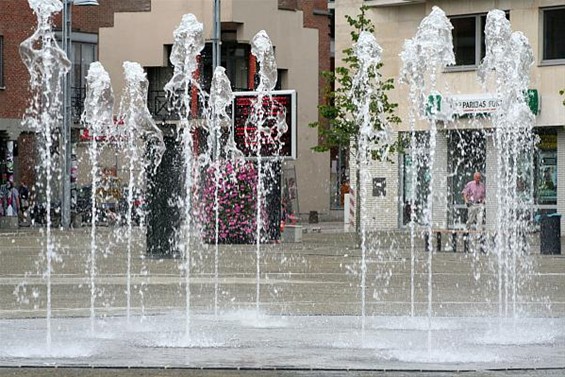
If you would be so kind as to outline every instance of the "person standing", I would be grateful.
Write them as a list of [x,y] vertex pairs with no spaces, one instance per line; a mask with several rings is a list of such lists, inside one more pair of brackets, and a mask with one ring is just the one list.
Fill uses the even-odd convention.
[[9,195],[8,185],[7,184],[4,184],[0,185],[0,216],[6,216],[7,203]]
[[27,222],[28,212],[30,204],[29,205],[30,197],[30,193],[28,188],[25,182],[21,180],[20,185],[18,191],[19,191],[20,203],[21,208],[20,213],[20,222]]
[[16,187],[14,186],[12,181],[7,181],[7,188],[8,192],[7,197],[7,201],[6,216],[18,216],[20,208],[20,200],[19,193]]
[[463,197],[468,209],[467,230],[482,230],[484,213],[485,196],[486,192],[484,183],[481,180],[481,172],[475,172],[472,180],[466,184],[462,192]]
[[351,188],[350,187],[349,180],[348,180],[344,178],[340,187],[340,203],[341,207],[344,207],[345,198],[345,194],[351,193],[350,192]]

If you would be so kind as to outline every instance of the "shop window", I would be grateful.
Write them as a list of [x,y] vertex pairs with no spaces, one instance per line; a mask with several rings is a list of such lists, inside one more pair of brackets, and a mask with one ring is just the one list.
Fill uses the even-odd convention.
[[330,196],[330,205],[331,209],[343,209],[345,204],[345,194],[350,192],[350,183],[348,165],[349,167],[349,149],[345,148],[336,148],[338,147],[330,149],[330,185],[331,189]]
[[535,203],[540,206],[555,206],[557,203],[557,149],[557,130],[552,129],[538,129],[537,132],[539,139],[534,164],[534,193]]
[[543,23],[543,61],[554,60],[563,60],[565,63],[565,45],[563,42],[563,35],[565,35],[565,7],[559,8],[545,9],[542,11]]
[[448,132],[448,146],[447,165],[448,163],[449,206],[448,210],[450,227],[459,228],[463,227],[467,220],[467,208],[463,200],[462,192],[466,184],[472,180],[475,172],[480,172],[482,175],[482,180],[486,185],[486,136],[483,130],[456,130]]
[[[425,132],[418,132],[414,134],[414,142],[415,146],[414,150],[410,150],[410,147],[407,148],[407,153],[403,155],[402,166],[402,222],[403,225],[409,224],[413,216],[415,224],[425,225],[426,221],[425,215],[430,191],[430,186],[431,177],[429,167],[429,133]],[[409,140],[410,136],[406,138]]]

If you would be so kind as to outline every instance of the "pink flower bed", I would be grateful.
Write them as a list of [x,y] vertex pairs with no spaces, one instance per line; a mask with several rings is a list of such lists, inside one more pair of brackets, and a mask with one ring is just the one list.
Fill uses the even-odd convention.
[[218,243],[255,243],[257,227],[256,217],[257,207],[256,192],[257,188],[257,173],[253,163],[240,159],[234,161],[223,160],[218,162],[219,173],[216,178],[216,164],[209,167],[204,176],[201,200],[202,205],[200,215],[203,241],[209,243],[215,243],[216,228],[215,191],[218,187]]

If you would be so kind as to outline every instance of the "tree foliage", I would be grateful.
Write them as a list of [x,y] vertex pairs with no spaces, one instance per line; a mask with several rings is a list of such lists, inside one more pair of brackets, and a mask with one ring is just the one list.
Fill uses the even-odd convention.
[[[326,79],[325,97],[325,103],[318,106],[320,115],[327,121],[309,123],[309,127],[318,128],[321,139],[320,144],[312,148],[316,151],[323,152],[335,147],[346,148],[351,146],[355,148],[357,147],[360,124],[355,121],[360,110],[352,99],[352,91],[355,77],[359,70],[359,63],[352,46],[343,50],[344,57],[342,66],[336,67],[334,72],[325,71],[321,74]],[[394,113],[398,105],[389,101],[387,92],[394,89],[394,80],[391,78],[383,80],[379,69],[383,66],[380,62],[376,69],[368,73],[369,79],[379,83],[380,89],[371,91],[371,93],[353,93],[357,96],[369,95],[370,99],[369,109],[371,122],[376,130],[382,130],[386,123],[400,124],[400,118]],[[367,7],[362,5],[360,12],[356,17],[346,16],[347,23],[353,28],[351,35],[352,45],[357,42],[362,31],[374,32],[375,27],[365,14]],[[380,158],[381,154],[374,150],[373,157]],[[397,145],[389,145],[388,148],[395,149]]]

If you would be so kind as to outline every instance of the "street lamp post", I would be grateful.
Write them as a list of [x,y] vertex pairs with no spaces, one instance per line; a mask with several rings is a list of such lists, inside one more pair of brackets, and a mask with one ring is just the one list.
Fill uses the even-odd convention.
[[[70,69],[63,78],[63,122],[61,132],[61,142],[63,146],[63,159],[62,166],[63,170],[61,175],[62,183],[61,208],[61,225],[65,228],[70,228],[71,212],[71,161],[72,157],[71,152],[72,147],[71,142],[71,79],[72,64]],[[68,58],[72,62],[71,50],[72,16],[71,5],[82,6],[94,6],[99,5],[97,0],[63,0],[62,27],[63,49]]]
[[213,65],[212,72],[219,66],[221,65],[221,20],[220,16],[221,0],[214,0],[214,26],[213,31],[214,35],[212,40],[213,44],[212,51],[213,49]]

